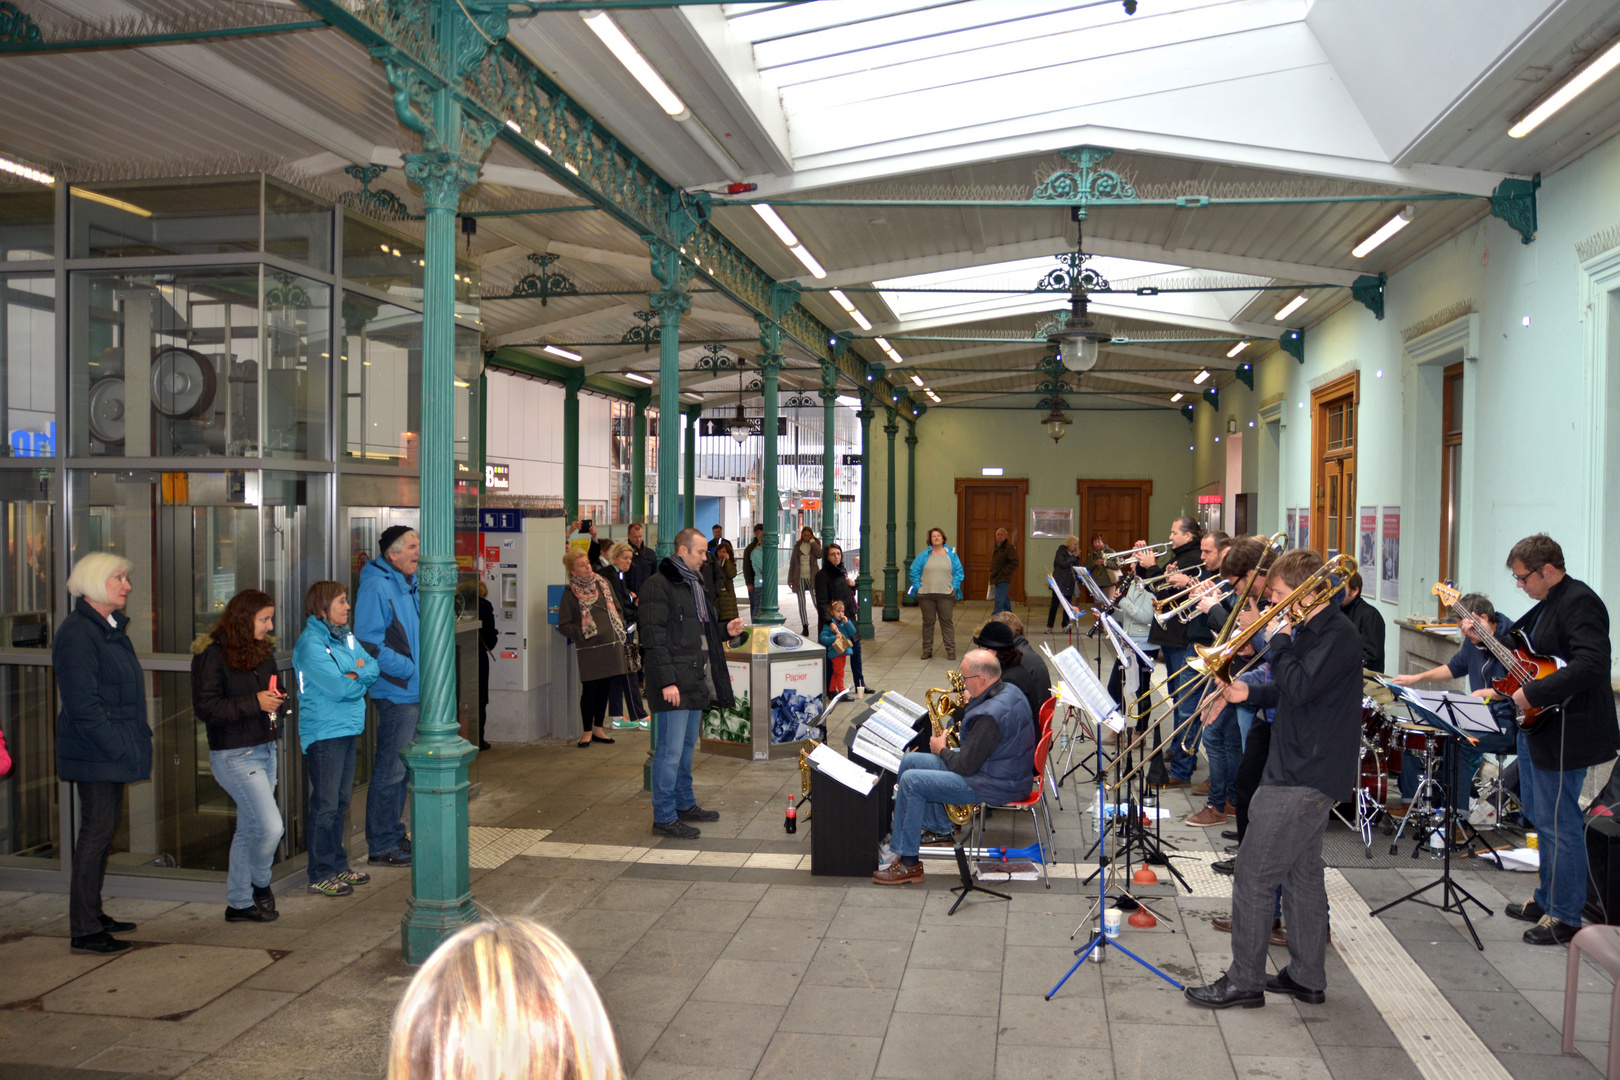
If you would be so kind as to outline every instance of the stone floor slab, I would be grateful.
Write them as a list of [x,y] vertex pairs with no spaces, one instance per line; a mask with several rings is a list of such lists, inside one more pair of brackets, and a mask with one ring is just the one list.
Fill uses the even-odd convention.
[[46,1012],[156,1018],[195,1011],[272,963],[271,955],[261,949],[235,949],[189,944],[171,944],[127,952],[44,997]]
[[830,1036],[779,1030],[768,1046],[753,1076],[755,1080],[866,1080],[873,1075],[883,1043],[882,1038],[844,1035]]
[[996,1021],[990,1017],[957,1015],[944,1024],[939,1017],[912,1013],[896,1014],[890,1024],[876,1070],[875,1076],[903,1080],[980,1080],[995,1073]]
[[780,1031],[810,1034],[882,1037],[888,1029],[898,990],[882,988],[837,987],[813,984],[800,985],[778,1027]]

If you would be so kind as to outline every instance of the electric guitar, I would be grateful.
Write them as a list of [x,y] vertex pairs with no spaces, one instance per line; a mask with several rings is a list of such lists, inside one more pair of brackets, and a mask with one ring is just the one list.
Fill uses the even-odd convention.
[[[1481,643],[1506,670],[1506,676],[1492,681],[1492,689],[1508,699],[1516,691],[1555,672],[1567,665],[1563,659],[1533,652],[1527,633],[1517,627],[1510,632],[1519,647],[1510,648],[1495,637],[1477,616],[1460,605],[1460,591],[1447,582],[1437,582],[1431,590],[1457,617],[1460,623],[1473,623]],[[1553,707],[1528,707],[1517,719],[1518,728],[1529,733],[1540,724],[1543,714]]]

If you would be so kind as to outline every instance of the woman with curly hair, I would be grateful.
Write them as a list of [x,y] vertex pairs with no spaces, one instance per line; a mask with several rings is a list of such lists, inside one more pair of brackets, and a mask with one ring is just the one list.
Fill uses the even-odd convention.
[[269,594],[251,588],[234,595],[213,630],[192,642],[192,702],[195,716],[206,723],[211,773],[236,804],[236,826],[229,857],[226,921],[272,922],[278,915],[270,885],[273,858],[284,827],[275,798],[279,714],[288,698],[276,684],[273,629],[275,605]]

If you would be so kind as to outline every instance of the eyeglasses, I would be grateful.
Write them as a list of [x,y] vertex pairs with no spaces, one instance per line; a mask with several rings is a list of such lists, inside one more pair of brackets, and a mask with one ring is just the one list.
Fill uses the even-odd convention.
[[1522,575],[1516,573],[1512,575],[1519,584],[1523,585],[1529,577],[1542,572],[1543,567],[1538,567]]

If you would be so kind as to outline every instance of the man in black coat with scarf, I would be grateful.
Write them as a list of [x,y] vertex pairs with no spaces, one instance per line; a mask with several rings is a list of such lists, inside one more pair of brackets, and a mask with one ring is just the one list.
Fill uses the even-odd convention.
[[[1534,923],[1522,937],[1527,944],[1548,945],[1568,943],[1580,927],[1587,894],[1588,869],[1579,797],[1588,768],[1611,761],[1620,745],[1620,733],[1610,681],[1611,657],[1608,614],[1605,605],[1588,585],[1566,574],[1562,548],[1550,537],[1539,533],[1519,541],[1511,550],[1506,563],[1522,591],[1537,604],[1516,624],[1534,652],[1564,660],[1564,667],[1513,692],[1512,701],[1521,710],[1542,708],[1529,730],[1520,729],[1517,737],[1521,805],[1539,833],[1539,886],[1531,900],[1505,906],[1509,916]],[[1504,635],[1503,642],[1513,649],[1520,643]]]
[[698,807],[692,785],[691,768],[702,712],[711,706],[732,707],[735,702],[725,656],[725,640],[742,634],[745,623],[740,617],[721,627],[699,572],[709,554],[702,532],[688,527],[675,536],[673,555],[660,561],[657,572],[645,581],[638,599],[643,666],[653,722],[654,756],[652,772],[654,831],[673,838],[694,839],[701,834],[690,822],[718,821],[719,813]]

